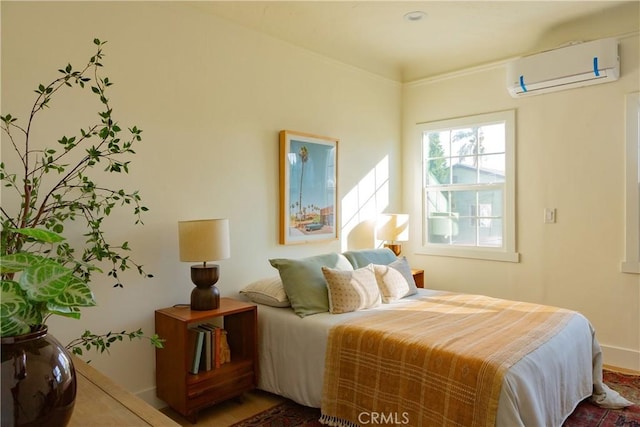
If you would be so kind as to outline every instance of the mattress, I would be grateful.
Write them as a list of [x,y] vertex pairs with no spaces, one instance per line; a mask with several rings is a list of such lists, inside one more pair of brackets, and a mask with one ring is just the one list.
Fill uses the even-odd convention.
[[[601,362],[594,364],[594,360],[601,360],[601,351],[588,320],[581,315],[573,317],[559,333],[516,363],[506,372],[501,390],[496,421],[496,426],[559,426],[573,411],[579,402],[592,394],[594,382],[602,382]],[[288,398],[305,406],[320,407],[328,333],[331,327],[354,318],[373,315],[376,311],[390,309],[396,304],[412,304],[414,298],[432,295],[435,291],[420,289],[418,294],[404,299],[394,304],[384,304],[374,309],[341,314],[322,313],[300,318],[289,308],[276,308],[258,304],[259,358],[259,388]]]

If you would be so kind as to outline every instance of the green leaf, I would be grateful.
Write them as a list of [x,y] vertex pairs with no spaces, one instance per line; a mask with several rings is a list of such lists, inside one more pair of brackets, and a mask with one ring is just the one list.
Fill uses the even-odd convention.
[[86,150],[86,151],[90,157],[90,158],[95,159],[99,159],[101,153],[99,150],[92,146],[92,147]]
[[2,322],[0,326],[0,336],[7,337],[25,334],[30,331],[30,325],[19,317],[13,316],[6,318],[2,318]]
[[48,260],[29,267],[24,270],[20,276],[19,281],[21,287],[26,293],[29,299],[43,302],[51,300],[65,290],[73,278],[71,270],[52,260]]
[[18,272],[40,263],[45,262],[47,258],[29,253],[22,252],[18,253],[0,256],[0,273],[5,274]]
[[59,315],[65,317],[76,319],[80,319],[81,314],[77,308],[68,306],[58,305],[50,301],[47,305],[47,310],[53,314]]
[[96,302],[93,293],[87,284],[83,281],[76,277],[73,277],[69,284],[63,292],[55,297],[54,302],[60,306],[75,307],[88,307],[95,306]]
[[164,348],[164,344],[165,340],[161,338],[160,337],[159,335],[155,334],[154,335],[150,337],[151,344],[155,346],[156,348],[160,348],[160,349]]
[[36,228],[23,228],[19,229],[10,229],[10,231],[30,237],[44,243],[57,243],[66,239],[63,236],[48,230]]
[[4,337],[18,335],[26,333],[30,331],[30,325],[41,324],[43,320],[41,311],[29,303],[24,296],[24,293],[17,282],[3,280],[0,285],[1,289],[0,318],[0,335]]
[[27,310],[28,304],[24,297],[22,290],[17,282],[8,280],[2,280],[0,283],[1,292],[0,293],[0,318],[4,321],[8,317],[16,315],[16,314]]

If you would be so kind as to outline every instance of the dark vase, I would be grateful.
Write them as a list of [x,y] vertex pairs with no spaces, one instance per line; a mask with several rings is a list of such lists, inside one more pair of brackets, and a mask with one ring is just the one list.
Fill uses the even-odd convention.
[[48,331],[47,326],[39,326],[26,335],[1,338],[1,427],[20,426],[65,426],[69,421],[74,407],[76,392],[76,379],[75,370],[69,353]]

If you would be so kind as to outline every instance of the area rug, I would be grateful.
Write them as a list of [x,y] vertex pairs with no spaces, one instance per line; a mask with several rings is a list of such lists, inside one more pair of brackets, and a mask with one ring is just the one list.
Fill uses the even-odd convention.
[[608,371],[604,371],[604,381],[609,387],[618,392],[627,399],[635,403],[635,405],[621,410],[611,410],[600,408],[585,401],[581,402],[576,409],[563,425],[563,427],[640,427],[640,376],[629,375]]
[[300,405],[292,401],[288,400],[276,406],[262,412],[248,419],[232,425],[231,427],[322,427],[323,425],[318,421],[320,417],[320,410],[316,408],[312,408]]
[[[604,371],[604,379],[606,384],[632,402],[637,403],[634,406],[620,410],[609,410],[600,408],[586,401],[581,402],[571,416],[566,421],[562,427],[640,427],[640,376],[629,375],[608,371]],[[320,415],[319,409],[302,406],[288,400],[278,405],[241,422],[234,424],[230,427],[320,427],[324,426],[318,421]]]

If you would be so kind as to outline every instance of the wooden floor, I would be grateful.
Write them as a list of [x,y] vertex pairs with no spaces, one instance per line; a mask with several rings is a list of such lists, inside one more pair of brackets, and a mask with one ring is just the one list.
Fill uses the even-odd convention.
[[[197,427],[226,427],[255,415],[278,404],[284,400],[283,398],[260,390],[255,390],[244,394],[241,398],[230,400],[205,409],[199,412],[197,422]],[[194,426],[189,421],[173,410],[169,408],[165,408],[160,411],[182,426]]]

